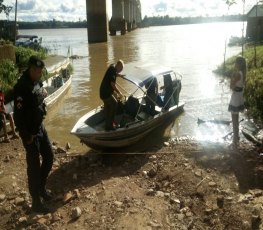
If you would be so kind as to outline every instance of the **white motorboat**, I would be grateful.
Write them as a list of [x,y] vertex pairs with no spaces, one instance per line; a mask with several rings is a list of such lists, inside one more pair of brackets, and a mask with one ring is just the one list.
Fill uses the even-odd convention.
[[67,69],[63,69],[59,74],[54,76],[54,77],[49,78],[47,81],[43,82],[43,85],[46,90],[47,90],[48,95],[44,100],[47,107],[51,107],[60,97],[66,90],[70,87],[72,79],[72,74],[71,76]]
[[[130,146],[143,138],[148,134],[152,132],[170,118],[179,116],[183,111],[184,103],[179,103],[179,95],[181,88],[181,75],[176,73],[170,68],[153,65],[143,65],[139,66],[134,64],[126,64],[122,74],[124,75],[123,79],[136,86],[136,90],[126,97],[118,102],[118,107],[115,121],[119,124],[117,129],[109,131],[105,130],[105,118],[103,106],[100,106],[86,114],[78,120],[71,132],[73,134],[80,138],[81,142],[92,148],[98,149],[115,148],[120,148]],[[150,112],[146,104],[147,91],[146,87],[152,84],[157,79],[159,91],[157,98],[153,103],[155,104],[154,113]],[[142,94],[137,94],[139,90]]]

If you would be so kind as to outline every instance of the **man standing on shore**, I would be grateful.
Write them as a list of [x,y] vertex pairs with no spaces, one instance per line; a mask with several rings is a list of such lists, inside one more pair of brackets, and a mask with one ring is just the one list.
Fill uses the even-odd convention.
[[[49,210],[43,205],[41,198],[45,201],[51,200],[51,196],[45,188],[48,175],[52,167],[53,161],[53,154],[51,144],[44,126],[42,123],[46,114],[44,99],[47,95],[47,93],[40,80],[42,75],[42,71],[44,67],[44,62],[36,56],[31,56],[28,63],[28,67],[14,87],[14,120],[25,149],[26,151],[27,171],[29,191],[32,198],[32,211],[40,213],[48,213]],[[40,153],[42,157],[42,164],[40,164]]]

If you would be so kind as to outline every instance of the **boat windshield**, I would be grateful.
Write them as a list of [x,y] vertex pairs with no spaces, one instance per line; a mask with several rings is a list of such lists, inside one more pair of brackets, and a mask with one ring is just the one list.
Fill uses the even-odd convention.
[[[127,65],[121,74],[125,75],[124,79],[132,83],[136,86],[136,90],[130,94],[129,99],[130,97],[134,98],[134,97],[139,99],[139,106],[136,107],[136,117],[142,110],[153,116],[156,114],[156,109],[160,108],[161,109],[168,110],[179,103],[179,94],[181,90],[181,80],[182,76],[176,73],[170,69],[165,67],[149,66],[133,66]],[[136,92],[140,90],[143,93],[140,97],[134,95],[141,95]]]
[[153,80],[154,77],[160,74],[167,74],[172,71],[170,68],[160,66],[152,65],[144,65],[139,66],[133,65],[126,65],[122,73],[124,76],[125,74],[124,79],[125,79],[131,82],[137,86],[141,88],[143,87]]

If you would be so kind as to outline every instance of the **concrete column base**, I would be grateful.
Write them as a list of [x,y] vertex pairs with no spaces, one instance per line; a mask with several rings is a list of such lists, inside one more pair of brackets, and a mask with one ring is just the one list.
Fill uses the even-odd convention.
[[116,36],[117,31],[115,30],[110,30],[110,36]]
[[127,25],[127,31],[130,32],[131,32],[132,28],[132,26],[131,22],[128,22]]

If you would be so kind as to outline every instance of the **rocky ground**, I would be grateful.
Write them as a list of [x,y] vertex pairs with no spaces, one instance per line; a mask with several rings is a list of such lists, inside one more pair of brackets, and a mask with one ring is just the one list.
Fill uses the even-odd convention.
[[54,192],[54,200],[46,204],[52,211],[47,215],[38,215],[29,213],[31,201],[27,189],[25,154],[20,140],[13,140],[10,144],[0,143],[0,229],[36,229],[40,230],[57,229],[177,229],[239,229],[263,229],[261,222],[263,202],[263,162],[262,149],[256,148],[248,144],[242,145],[240,151],[231,151],[224,145],[204,143],[199,143],[190,138],[182,137],[166,142],[152,151],[141,154],[117,154],[99,155],[91,152],[85,155],[73,155],[54,144],[56,157],[48,183],[48,187]]

